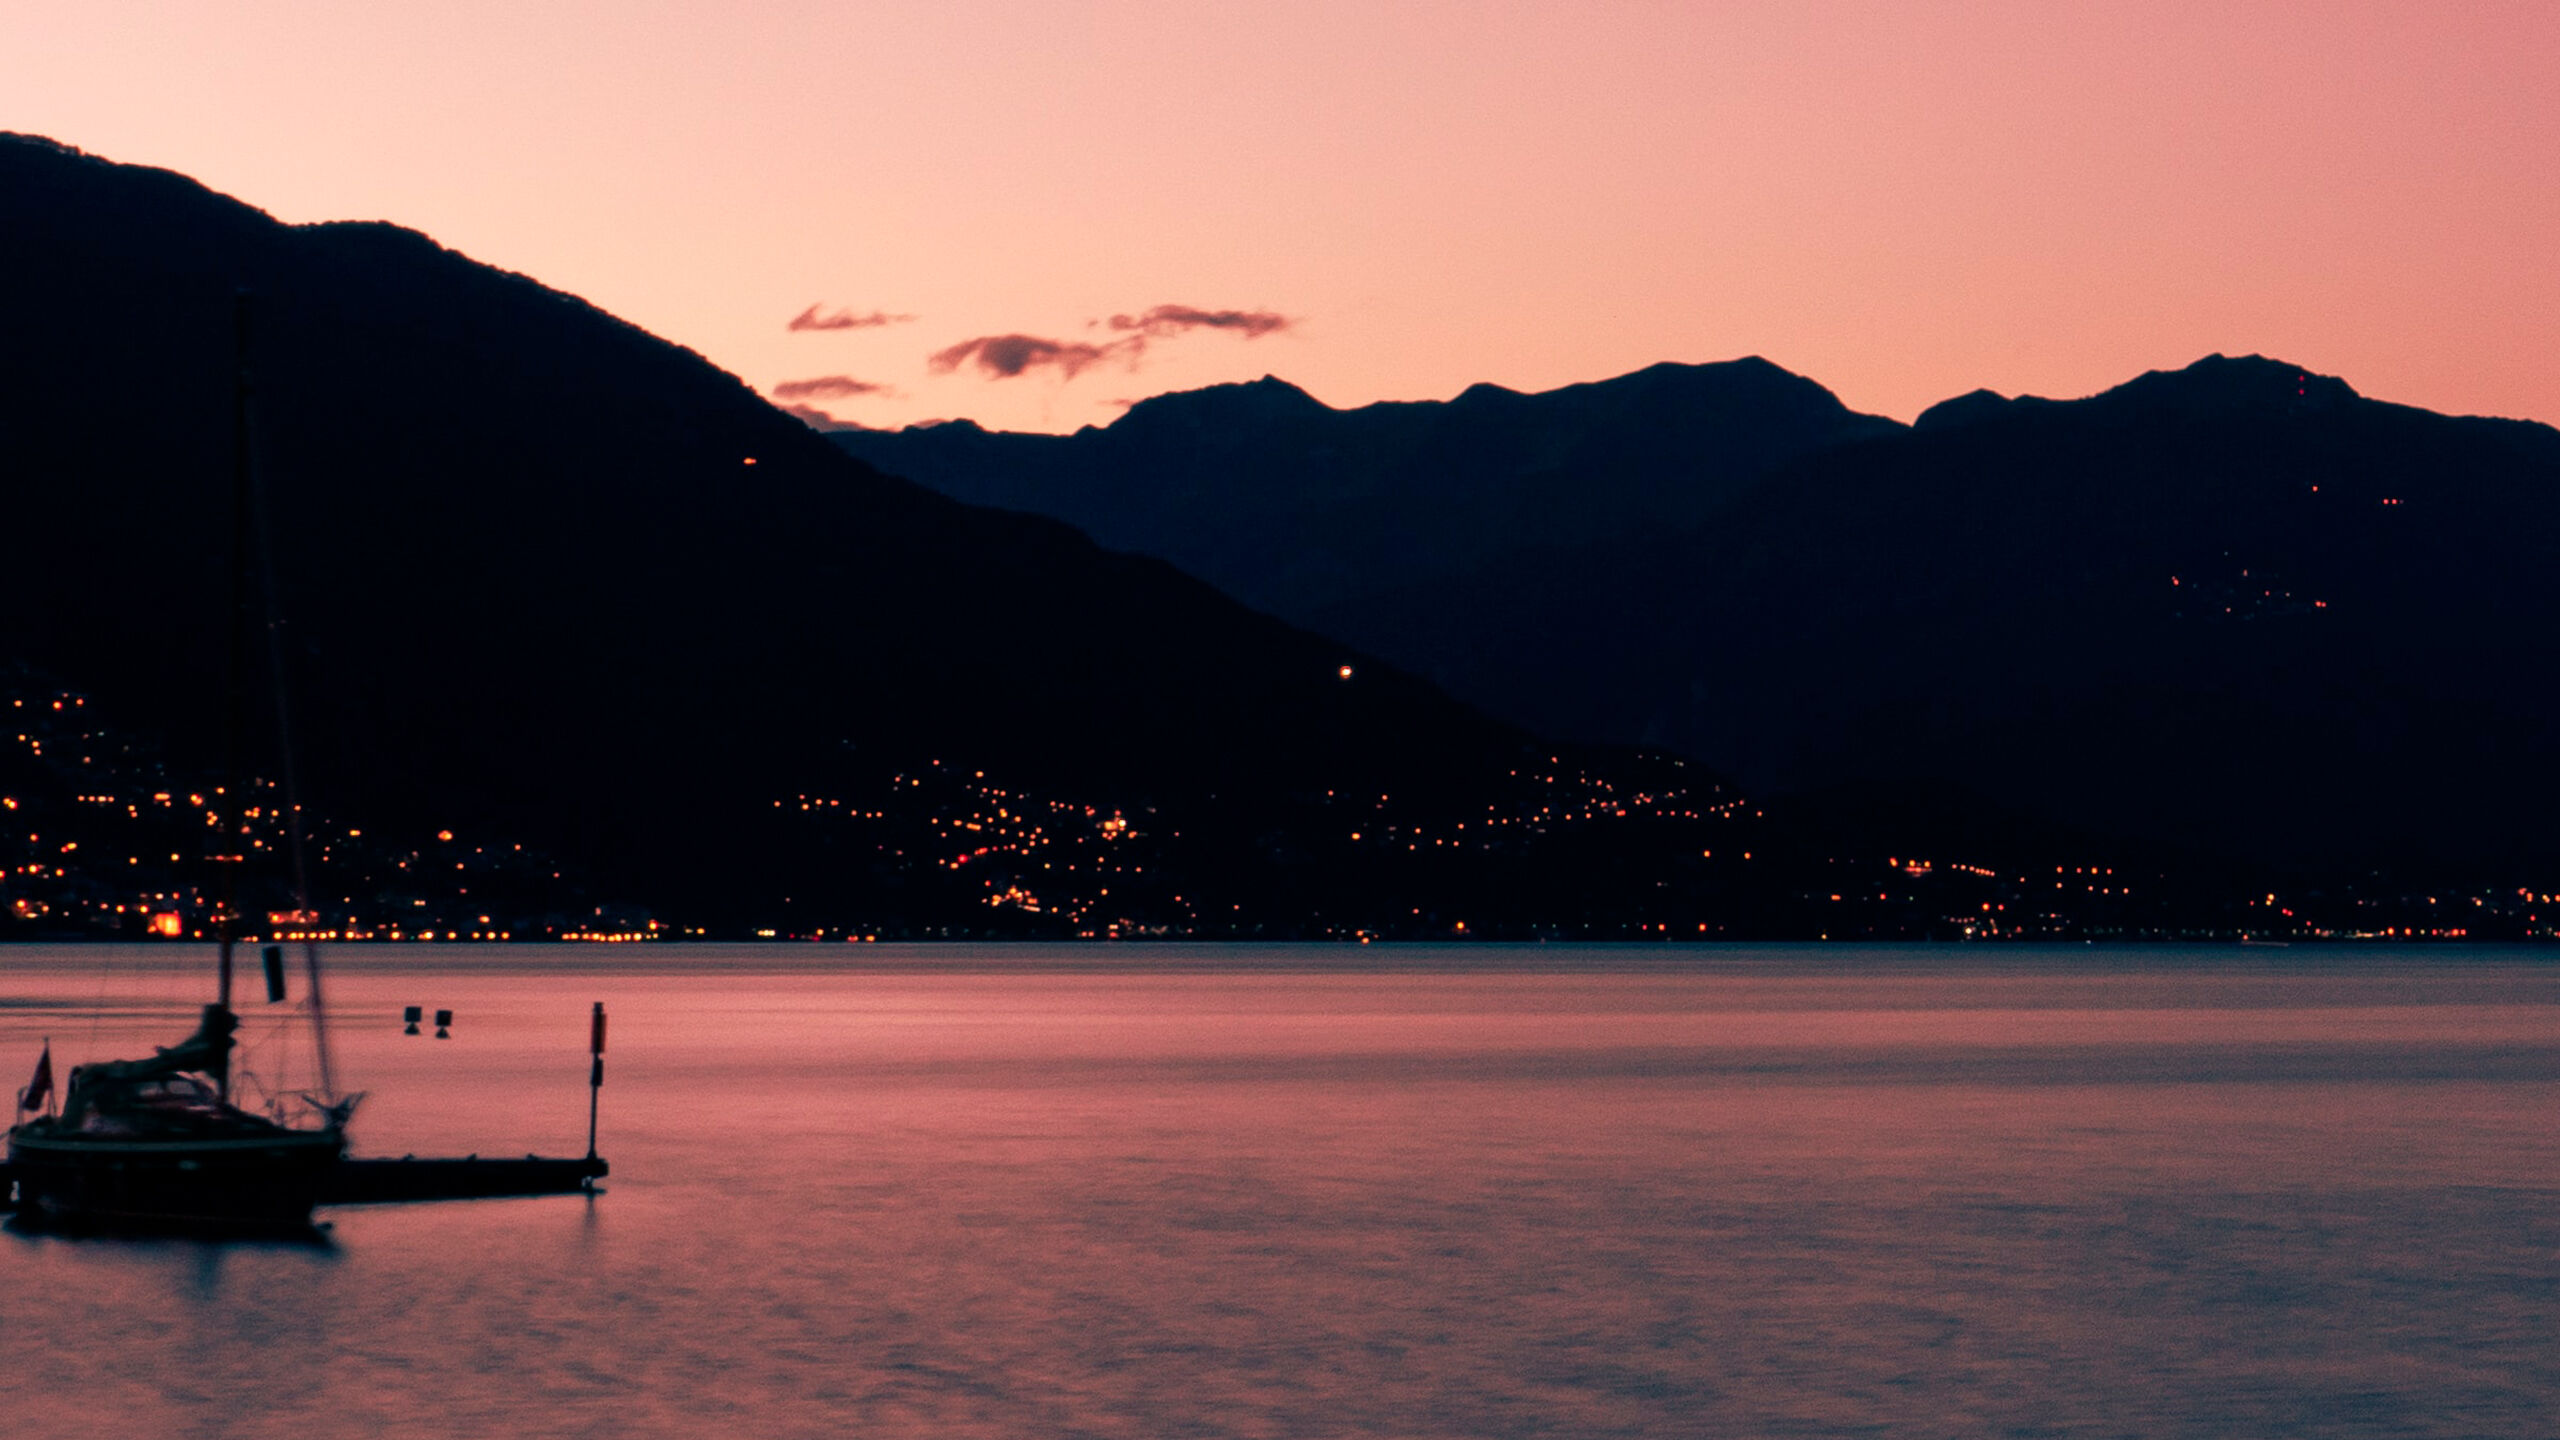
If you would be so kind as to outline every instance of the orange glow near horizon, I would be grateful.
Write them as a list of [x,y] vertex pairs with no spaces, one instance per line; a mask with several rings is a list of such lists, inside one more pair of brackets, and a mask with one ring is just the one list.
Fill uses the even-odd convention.
[[[2560,8],[2533,0],[2242,6],[2144,0],[2061,7],[2021,0],[1764,0],[1718,4],[1315,0],[1282,11],[1114,0],[1069,7],[1005,0],[841,6],[794,0],[630,13],[589,3],[377,7],[255,0],[236,6],[39,7],[16,20],[0,66],[0,126],[179,171],[287,219],[394,218],[488,263],[531,274],[702,353],[766,391],[797,380],[840,416],[874,425],[964,415],[1007,429],[1105,424],[1136,396],[1276,373],[1335,405],[1449,396],[1477,380],[1539,390],[1671,361],[1761,355],[1831,386],[1850,406],[1902,417],[1972,387],[2071,396],[2213,352],[2276,354],[2388,400],[2560,421],[2560,46]],[[1167,306],[1289,318],[1150,335],[1110,324]],[[1057,356],[1010,377],[928,356],[998,337],[1058,342],[1065,349],[979,348],[976,358]]]

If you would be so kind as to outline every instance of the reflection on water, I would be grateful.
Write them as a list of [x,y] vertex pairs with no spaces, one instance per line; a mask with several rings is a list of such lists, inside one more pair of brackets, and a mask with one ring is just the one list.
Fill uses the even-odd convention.
[[[1923,951],[1151,951],[868,951],[861,970],[805,949],[355,955],[334,972],[362,1153],[574,1153],[584,1145],[586,1004],[615,1012],[602,1148],[616,1167],[606,1195],[337,1210],[323,1248],[0,1237],[0,1429],[11,1436],[700,1435],[2517,1435],[2560,1434],[2559,971],[2526,957]],[[0,1082],[14,1088],[48,1034],[60,1065],[175,1040],[203,986],[166,951],[0,954]],[[458,1011],[451,1041],[399,1034],[402,1004]],[[291,1084],[289,1046],[259,1052]]]

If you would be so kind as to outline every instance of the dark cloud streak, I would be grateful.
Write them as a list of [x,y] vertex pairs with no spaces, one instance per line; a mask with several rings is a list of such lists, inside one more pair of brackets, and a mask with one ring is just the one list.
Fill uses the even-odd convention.
[[1168,338],[1199,328],[1237,331],[1249,339],[1290,329],[1296,322],[1290,317],[1266,310],[1208,310],[1177,304],[1158,305],[1136,316],[1121,314],[1110,317],[1109,326],[1115,331],[1134,332],[1154,338]]
[[788,331],[834,331],[872,328],[915,321],[918,317],[912,314],[894,314],[877,310],[865,315],[858,315],[846,309],[822,315],[818,304],[814,303],[788,323]]
[[974,337],[934,353],[927,362],[935,373],[947,373],[971,361],[988,378],[1015,378],[1036,369],[1054,368],[1067,380],[1105,359],[1123,359],[1133,367],[1145,349],[1147,336],[1137,335],[1100,345],[1019,334]]
[[927,357],[930,370],[945,374],[971,363],[988,379],[1016,378],[1036,370],[1052,369],[1067,380],[1104,361],[1118,360],[1134,371],[1153,343],[1203,328],[1235,332],[1248,339],[1288,330],[1297,322],[1272,311],[1210,310],[1166,303],[1136,315],[1113,315],[1107,324],[1122,337],[1102,343],[1050,338],[1016,333],[976,337],[948,347]]
[[871,395],[891,395],[895,393],[889,385],[860,380],[844,375],[829,375],[802,380],[784,381],[773,386],[770,393],[776,400],[839,399]]

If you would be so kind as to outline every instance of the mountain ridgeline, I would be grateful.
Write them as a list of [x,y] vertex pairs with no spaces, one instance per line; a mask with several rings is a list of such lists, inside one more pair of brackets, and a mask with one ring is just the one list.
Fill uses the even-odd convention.
[[1710,365],[1665,364],[1610,381],[1531,395],[1479,384],[1448,402],[1385,403],[1340,412],[1275,377],[1150,398],[1111,425],[1065,437],[987,432],[967,420],[900,431],[832,431],[844,450],[958,499],[1062,518],[1113,549],[1163,557],[1248,603],[1286,617],[1332,616],[1382,592],[1493,579],[1524,550],[1562,545],[1611,546],[1698,524],[1776,465],[1838,441],[1898,431],[1895,422],[1850,411],[1821,386],[1757,359]]
[[1477,388],[1449,403],[1330,411],[1277,381],[1157,397],[1109,427],[1066,437],[994,436],[965,425],[835,435],[843,448],[953,494],[1059,515],[1107,542],[1172,560],[1289,620],[1392,659],[1494,714],[1545,735],[1671,749],[1860,832],[1882,824],[1924,845],[2003,813],[2024,824],[2301,878],[2367,875],[2549,887],[2560,883],[2560,681],[2541,655],[2560,626],[2560,433],[2536,423],[2449,417],[2361,398],[2345,383],[2269,359],[2215,357],[2074,402],[1975,393],[1931,409],[1912,428],[1848,412],[1818,386],[1759,361],[1668,367],[1535,396]]
[[[1762,361],[1673,366],[1536,396],[1477,386],[1452,402],[1333,411],[1274,379],[1145,401],[1112,426],[1067,437],[992,435],[971,425],[820,435],[698,357],[567,296],[384,223],[287,225],[179,176],[0,136],[1,697],[20,720],[1,762],[0,935],[200,930],[212,871],[189,844],[218,773],[233,560],[234,312],[246,291],[261,574],[294,707],[326,925],[363,934],[1165,935],[1324,938],[2551,933],[2556,687],[2538,653],[2560,614],[2560,437],[2544,427],[2408,411],[2268,360],[2213,360],[2071,403],[1967,396],[1901,427]],[[2433,891],[2368,883],[2371,870],[2473,886],[2453,924]],[[266,791],[239,849],[282,845]]]

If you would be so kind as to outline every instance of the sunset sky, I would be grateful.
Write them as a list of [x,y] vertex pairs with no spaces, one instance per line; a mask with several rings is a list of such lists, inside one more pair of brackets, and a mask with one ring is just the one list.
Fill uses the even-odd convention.
[[[761,388],[840,376],[803,396],[839,417],[877,425],[965,415],[1008,429],[1073,429],[1156,392],[1278,373],[1335,405],[1448,396],[1478,380],[1537,390],[1671,361],[1761,355],[1826,383],[1854,407],[1902,417],[1973,386],[2073,396],[2213,351],[2273,353],[2408,404],[2560,421],[2560,13],[2549,0],[2190,3],[2186,0],[1700,0],[1686,4],[974,0],[367,4],[118,2],[20,7],[0,48],[0,126],[188,174],[290,221],[385,217],[581,296],[705,355]],[[791,330],[809,307],[875,324]]]

